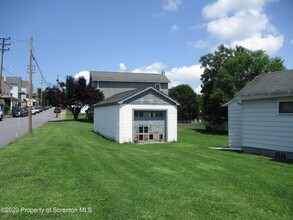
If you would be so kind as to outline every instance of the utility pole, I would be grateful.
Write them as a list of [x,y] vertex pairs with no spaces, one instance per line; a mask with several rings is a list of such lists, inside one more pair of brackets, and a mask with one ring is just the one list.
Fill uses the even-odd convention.
[[43,103],[43,98],[42,89],[43,83],[43,79],[41,79],[41,92],[40,97],[41,95],[40,100],[40,106],[42,109]]
[[29,108],[29,118],[28,123],[29,123],[28,125],[29,133],[32,133],[32,104],[33,106],[32,97],[33,89],[32,80],[33,64],[33,39],[31,36],[30,41],[30,64],[29,81],[29,86],[30,84],[29,91],[29,106],[28,104]]
[[2,55],[1,62],[0,78],[0,94],[2,94],[2,79],[3,63],[4,53],[5,51],[9,51],[11,49],[7,48],[4,48],[10,45],[10,43],[4,43],[9,40],[10,40],[10,36],[9,38],[0,38],[1,44],[0,42],[1,46]]

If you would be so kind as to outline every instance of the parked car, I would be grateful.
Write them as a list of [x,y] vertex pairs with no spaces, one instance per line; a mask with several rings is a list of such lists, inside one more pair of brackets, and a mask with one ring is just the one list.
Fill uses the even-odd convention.
[[39,113],[43,111],[42,107],[38,106],[40,107],[36,107],[36,109],[38,110],[38,114]]
[[34,115],[38,113],[38,110],[34,107],[32,107],[31,111],[32,115]]
[[24,108],[16,108],[15,110],[14,108],[13,114],[12,112],[13,117],[23,117],[28,116],[28,110]]
[[3,119],[4,114],[2,110],[0,108],[0,121],[4,120]]

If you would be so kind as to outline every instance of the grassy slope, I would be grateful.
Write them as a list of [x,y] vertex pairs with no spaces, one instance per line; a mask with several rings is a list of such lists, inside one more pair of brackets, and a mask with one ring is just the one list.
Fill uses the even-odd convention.
[[293,219],[293,165],[277,162],[261,157],[214,150],[209,148],[210,146],[227,146],[227,136],[204,134],[195,130],[190,126],[180,126],[179,133],[179,141],[175,143],[146,145],[124,144],[120,145],[114,142],[110,142],[91,132],[92,124],[70,121],[49,123],[33,133],[0,150],[0,207],[54,208],[68,208],[91,207],[92,213],[59,213],[31,214],[20,212],[15,214],[0,212],[0,219],[48,218],[57,219],[112,219],[119,218],[152,219],[156,218],[165,219]]

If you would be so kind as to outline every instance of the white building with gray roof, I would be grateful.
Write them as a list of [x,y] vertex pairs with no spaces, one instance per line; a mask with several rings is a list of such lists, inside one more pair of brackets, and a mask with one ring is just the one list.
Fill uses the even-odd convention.
[[276,158],[293,160],[293,70],[289,70],[262,74],[258,76],[235,95],[234,99],[224,105],[224,106],[228,106],[228,120],[229,146],[232,148],[241,148],[245,152],[264,155]]
[[164,142],[177,141],[177,107],[178,103],[169,97],[164,93],[152,87],[147,88],[136,89],[116,94],[94,105],[94,132],[98,133],[103,136],[109,139],[114,140],[120,143],[129,142],[137,143],[156,142]]

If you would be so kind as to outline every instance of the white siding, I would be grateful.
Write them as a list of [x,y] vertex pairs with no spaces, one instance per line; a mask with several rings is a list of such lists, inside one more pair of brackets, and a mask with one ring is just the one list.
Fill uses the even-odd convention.
[[10,93],[13,95],[11,96],[17,99],[19,98],[18,91],[18,86],[12,85],[11,88]]
[[99,107],[94,109],[94,132],[96,132],[106,137],[106,138],[114,140],[119,142],[119,110],[120,106],[118,105],[112,105],[110,106],[105,106]]
[[121,105],[120,112],[120,133],[120,138],[118,142],[121,143],[128,142],[132,142],[133,137],[132,130],[133,117],[132,106],[130,105]]
[[133,136],[132,138],[133,133],[132,128],[133,130],[133,111],[136,110],[163,110],[167,112],[167,126],[166,124],[167,140],[168,142],[175,141],[177,141],[177,109],[175,106],[159,105],[133,105],[127,104],[129,105],[123,105],[121,106],[120,115],[120,136],[119,143],[128,142],[132,142],[133,140]]
[[228,119],[228,123],[229,141],[229,146],[232,147],[241,147],[241,129],[242,111],[242,106],[235,101],[228,105],[228,115],[229,115]]
[[177,107],[175,106],[169,106],[169,108],[167,112],[167,141],[169,142],[173,141],[177,141]]
[[293,152],[293,115],[282,115],[278,114],[278,101],[283,100],[293,100],[293,97],[289,98],[275,99],[251,100],[243,101],[242,106],[243,121],[242,128],[242,146],[248,147],[269,149],[282,151]]

